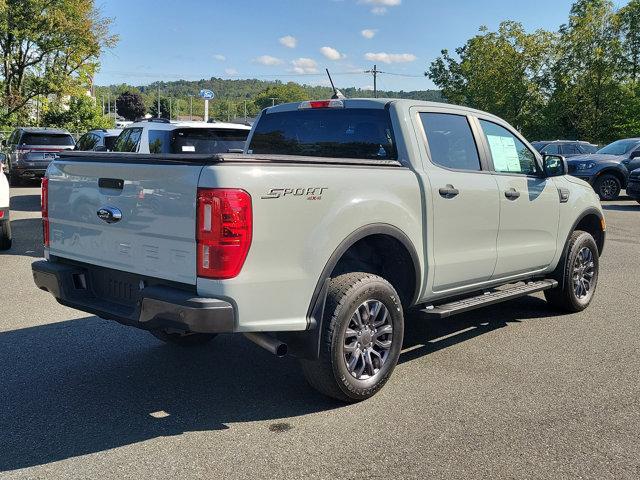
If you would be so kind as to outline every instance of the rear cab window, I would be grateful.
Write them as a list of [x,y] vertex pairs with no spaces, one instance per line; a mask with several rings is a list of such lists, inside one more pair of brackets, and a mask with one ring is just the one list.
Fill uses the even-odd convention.
[[249,154],[274,154],[340,158],[397,160],[398,156],[389,113],[385,108],[346,108],[314,108],[275,112],[266,112],[261,115],[248,148]]
[[60,134],[43,133],[33,132],[25,132],[20,139],[20,145],[51,146],[53,145],[58,146],[71,146],[75,145],[74,138],[69,134],[60,133]]

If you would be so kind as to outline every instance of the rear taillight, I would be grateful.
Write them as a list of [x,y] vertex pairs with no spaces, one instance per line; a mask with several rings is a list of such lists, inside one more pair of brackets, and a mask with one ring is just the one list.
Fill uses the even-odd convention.
[[49,247],[50,242],[49,229],[48,202],[48,178],[46,177],[42,178],[41,194],[41,208],[42,216],[43,238],[43,243],[45,247]]
[[197,256],[197,275],[201,277],[220,279],[228,279],[237,276],[240,272],[244,263],[251,244],[252,234],[252,210],[251,197],[246,191],[238,189],[213,189],[199,188],[197,196],[197,220],[196,224]]

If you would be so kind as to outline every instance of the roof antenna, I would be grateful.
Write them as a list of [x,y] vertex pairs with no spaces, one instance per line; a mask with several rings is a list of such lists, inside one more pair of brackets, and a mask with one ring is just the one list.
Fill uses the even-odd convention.
[[346,98],[344,94],[338,89],[336,88],[334,84],[331,76],[329,72],[328,68],[325,68],[327,74],[333,91],[334,92],[331,98],[334,99],[344,99]]

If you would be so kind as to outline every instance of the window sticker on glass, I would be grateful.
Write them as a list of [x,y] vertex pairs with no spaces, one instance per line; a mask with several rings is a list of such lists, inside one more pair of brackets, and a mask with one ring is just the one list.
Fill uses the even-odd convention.
[[182,151],[185,152],[195,152],[195,146],[185,145],[183,146],[182,147]]
[[521,167],[517,148],[514,139],[510,137],[487,135],[487,139],[489,143],[492,155],[495,171],[510,172],[521,172]]

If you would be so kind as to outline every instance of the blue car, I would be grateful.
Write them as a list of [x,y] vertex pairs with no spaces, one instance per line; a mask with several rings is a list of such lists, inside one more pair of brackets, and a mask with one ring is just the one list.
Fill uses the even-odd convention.
[[569,174],[589,182],[602,200],[616,200],[619,196],[621,189],[627,188],[630,171],[640,168],[640,138],[631,138],[616,141],[600,149],[594,154],[570,157],[567,161],[569,168]]

